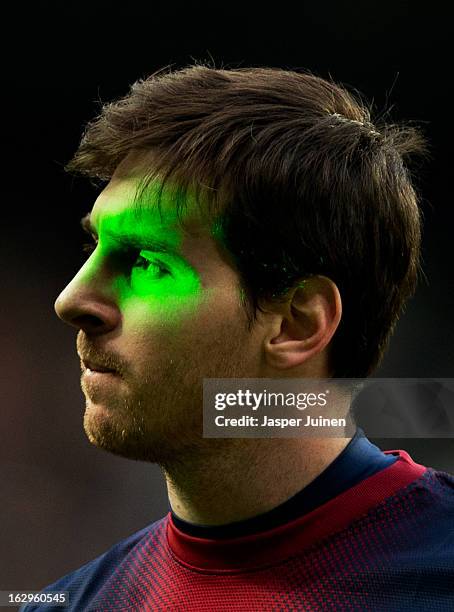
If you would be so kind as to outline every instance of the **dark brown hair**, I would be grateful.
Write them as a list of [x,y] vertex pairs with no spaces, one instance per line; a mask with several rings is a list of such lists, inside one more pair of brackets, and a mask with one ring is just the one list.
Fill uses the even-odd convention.
[[159,173],[162,181],[178,185],[179,208],[188,189],[194,189],[216,223],[216,235],[232,255],[241,278],[250,325],[263,301],[282,298],[293,285],[308,276],[319,274],[329,277],[338,285],[343,305],[343,316],[330,345],[333,377],[361,377],[369,375],[379,363],[406,300],[414,293],[419,268],[420,216],[417,195],[405,162],[408,154],[425,152],[425,140],[416,128],[402,124],[371,123],[370,110],[362,100],[339,85],[306,72],[269,68],[216,69],[200,63],[173,72],[168,68],[134,84],[126,97],[104,106],[99,116],[88,124],[78,151],[66,169],[108,181],[118,164],[132,151],[158,152],[143,185],[144,189]]

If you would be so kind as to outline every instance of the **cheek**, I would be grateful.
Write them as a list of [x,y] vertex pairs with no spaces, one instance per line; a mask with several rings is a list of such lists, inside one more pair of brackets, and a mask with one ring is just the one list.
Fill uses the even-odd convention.
[[122,341],[127,352],[137,357],[139,352],[150,354],[177,353],[192,351],[195,358],[204,356],[198,354],[206,347],[216,345],[230,336],[232,341],[245,326],[246,319],[244,311],[239,302],[239,295],[236,287],[225,286],[202,290],[196,297],[187,298],[170,297],[164,301],[149,298],[145,300],[136,297],[125,300],[122,309],[123,318],[122,331]]
[[164,328],[170,330],[179,328],[186,322],[197,318],[198,314],[204,307],[206,300],[202,294],[198,294],[191,296],[168,295],[164,297],[158,296],[148,296],[144,297],[132,296],[123,298],[120,303],[120,308],[123,318],[123,331],[133,331],[139,329],[143,330]]

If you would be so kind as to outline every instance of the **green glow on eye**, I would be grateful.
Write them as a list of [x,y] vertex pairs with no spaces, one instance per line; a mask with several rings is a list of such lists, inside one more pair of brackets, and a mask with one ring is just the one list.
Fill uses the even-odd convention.
[[157,279],[162,277],[170,273],[168,269],[160,262],[156,260],[153,254],[145,251],[141,251],[138,255],[134,263],[132,272],[141,272],[145,273],[150,280],[156,277]]
[[132,266],[129,281],[129,289],[124,289],[124,296],[129,295],[148,297],[154,300],[158,300],[163,303],[171,300],[197,297],[200,289],[200,279],[195,270],[187,263],[176,257],[142,250]]
[[188,314],[194,313],[209,293],[202,289],[201,281],[198,273],[181,252],[183,232],[172,201],[163,194],[161,212],[150,204],[142,205],[137,208],[122,199],[105,198],[106,205],[93,207],[90,221],[93,231],[97,236],[97,246],[93,245],[89,266],[93,266],[93,274],[99,273],[98,265],[105,265],[108,270],[111,284],[115,290],[120,310],[129,307],[150,309],[150,315],[154,317],[162,315],[176,322]]

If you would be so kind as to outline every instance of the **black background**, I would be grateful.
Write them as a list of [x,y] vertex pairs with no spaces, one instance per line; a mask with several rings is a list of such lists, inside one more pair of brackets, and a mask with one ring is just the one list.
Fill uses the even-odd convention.
[[[83,400],[79,386],[79,367],[75,352],[75,333],[59,322],[53,312],[53,301],[82,263],[80,217],[91,208],[97,193],[85,180],[68,177],[62,168],[76,149],[84,123],[99,111],[99,103],[126,94],[131,83],[170,63],[175,70],[197,60],[214,60],[217,67],[265,66],[308,69],[357,89],[374,103],[377,113],[387,111],[391,120],[416,120],[430,141],[431,159],[416,171],[424,217],[423,263],[425,276],[399,324],[378,377],[450,377],[453,371],[454,313],[452,210],[452,104],[449,92],[452,72],[448,54],[449,19],[441,2],[382,1],[363,2],[312,2],[232,5],[170,4],[147,2],[41,2],[10,7],[3,28],[3,80],[2,147],[5,172],[1,219],[2,227],[2,388],[1,500],[0,549],[7,552],[0,562],[0,589],[38,589],[105,551],[110,545],[162,515],[168,509],[164,487],[158,468],[116,458],[91,447],[82,430]],[[406,440],[380,440],[382,448],[405,448],[417,461],[454,472],[453,440]]]

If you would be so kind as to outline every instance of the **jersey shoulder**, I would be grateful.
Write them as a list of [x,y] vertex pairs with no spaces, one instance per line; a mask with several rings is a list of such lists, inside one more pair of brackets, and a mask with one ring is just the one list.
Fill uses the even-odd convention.
[[[69,610],[78,610],[87,609],[90,601],[109,579],[124,559],[128,557],[143,539],[150,536],[161,527],[166,518],[164,517],[129,536],[116,544],[104,553],[75,570],[65,575],[53,583],[44,588],[40,593],[61,592],[67,592],[69,596]],[[49,612],[53,610],[61,611],[62,607],[54,604],[28,604],[21,607],[19,612]]]

